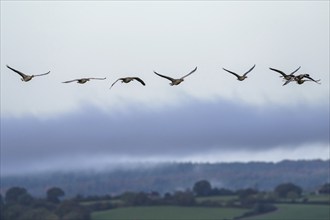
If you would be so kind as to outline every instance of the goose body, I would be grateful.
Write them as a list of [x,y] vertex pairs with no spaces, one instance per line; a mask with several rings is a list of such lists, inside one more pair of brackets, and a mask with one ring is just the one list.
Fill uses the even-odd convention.
[[110,89],[119,81],[121,81],[123,83],[128,83],[134,80],[138,81],[139,82],[144,86],[145,86],[145,82],[141,79],[138,77],[122,77],[124,78],[120,78],[115,81],[111,86]]
[[279,77],[283,77],[283,78],[285,81],[283,85],[283,86],[286,85],[291,82],[295,80],[295,76],[294,73],[296,73],[301,67],[300,65],[298,68],[289,74],[287,74],[280,70],[272,68],[268,68],[271,70],[279,73],[282,75]]
[[295,79],[294,81],[298,84],[300,85],[308,81],[313,81],[308,79],[307,80],[305,79]]
[[246,79],[247,78],[247,74],[252,71],[255,67],[257,65],[254,65],[254,66],[249,69],[249,70],[242,75],[240,75],[232,71],[228,70],[224,68],[222,69],[232,74],[237,77],[237,80],[242,81]]
[[190,75],[196,71],[197,69],[197,67],[194,68],[196,69],[194,69],[190,72],[184,76],[180,78],[176,79],[173,78],[168,76],[162,75],[154,71],[153,72],[157,75],[166,79],[170,80],[171,82],[170,84],[171,86],[178,85],[185,80],[184,79],[184,78]]
[[[301,74],[297,76],[293,79],[298,83],[296,84],[302,84],[307,81],[312,81],[316,83],[321,84],[320,81],[321,80],[314,80],[312,77],[311,78],[309,74]],[[307,80],[306,80],[303,78],[307,78]]]
[[64,83],[68,83],[75,82],[75,81],[80,84],[83,84],[91,80],[104,80],[107,78],[79,78],[81,79],[77,79],[61,82]]
[[50,73],[50,71],[47,72],[47,73],[35,75],[28,75],[21,72],[7,65],[6,64],[7,68],[8,68],[13,71],[20,75],[22,77],[21,80],[25,82],[27,82],[33,79],[34,77],[39,76],[46,75]]

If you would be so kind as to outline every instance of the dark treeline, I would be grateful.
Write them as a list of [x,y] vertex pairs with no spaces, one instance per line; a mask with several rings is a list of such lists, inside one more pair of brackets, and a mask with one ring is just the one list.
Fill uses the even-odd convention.
[[50,188],[44,198],[36,198],[31,195],[25,188],[19,187],[12,187],[6,191],[4,198],[0,194],[1,210],[0,214],[1,216],[1,220],[69,220],[90,220],[90,210],[86,206],[80,205],[78,201],[71,199],[61,201],[60,197],[64,197],[65,193],[61,188],[55,187]]
[[[283,201],[294,203],[309,203],[308,198],[303,193],[303,189],[299,186],[292,183],[283,183],[278,185],[271,191],[260,191],[255,188],[247,188],[234,191],[229,189],[213,187],[208,180],[199,180],[190,188],[162,194],[156,191],[148,192],[135,192],[129,191],[113,196],[107,195],[97,196],[91,196],[77,195],[71,198],[63,199],[65,193],[60,187],[52,187],[47,190],[45,196],[41,198],[34,198],[25,188],[19,187],[12,187],[5,192],[4,196],[0,195],[0,214],[1,220],[42,220],[46,219],[59,220],[91,220],[91,212],[112,209],[128,206],[155,206],[160,205],[183,206],[223,207],[242,208],[249,209],[242,217],[252,216],[276,210],[276,206],[273,204]],[[326,183],[320,187],[317,193],[330,195],[330,183]],[[212,200],[212,196],[230,196],[232,197],[224,202],[217,200]],[[330,200],[322,203],[329,205]],[[203,200],[198,201],[199,197]]]
[[285,182],[291,182],[300,186],[305,190],[314,191],[319,186],[328,181],[329,169],[329,160],[325,161],[319,160],[303,160],[299,161],[284,161],[277,163],[258,162],[240,163],[174,163],[152,164],[136,164],[135,168],[124,168],[114,170],[92,171],[58,172],[16,176],[5,176],[1,177],[1,193],[13,186],[19,186],[28,189],[31,194],[35,196],[41,196],[45,194],[50,184],[55,185],[63,189],[68,197],[72,197],[78,194],[89,195],[103,195],[108,194],[113,195],[122,193],[125,191],[132,191],[136,192],[143,191],[147,192],[152,190],[161,193],[165,193],[170,190],[181,190],[191,187],[192,184],[201,179],[206,179],[218,188],[226,188],[232,190],[253,187],[259,190],[271,190],[279,184]]

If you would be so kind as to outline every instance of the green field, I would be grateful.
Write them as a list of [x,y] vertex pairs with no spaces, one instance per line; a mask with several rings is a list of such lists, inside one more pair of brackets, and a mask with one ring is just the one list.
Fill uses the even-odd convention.
[[307,197],[309,202],[330,202],[330,195],[310,195]]
[[[151,206],[147,207],[123,207],[104,211],[92,212],[92,220],[172,220],[202,220],[200,219],[215,220],[232,219],[241,215],[251,210],[246,209],[213,207],[190,207],[168,206]],[[246,220],[325,220],[330,220],[330,205],[306,204],[297,203],[295,204],[274,204],[279,209],[270,213],[243,219]],[[197,197],[196,201],[198,205],[206,201],[218,202],[224,204],[229,201],[237,199],[237,196],[216,196],[212,197]],[[329,197],[328,195],[323,196],[321,195],[310,195],[307,197],[309,202],[323,202],[328,201]],[[123,203],[121,200],[105,200],[100,202],[111,203],[119,205]],[[95,202],[84,202],[83,205],[90,205]]]
[[157,206],[153,207],[131,207],[114,209],[105,211],[93,212],[92,215],[92,220],[132,220],[130,219],[139,220],[202,220],[200,219],[214,220],[231,219],[234,217],[239,216],[246,212],[246,209],[224,208],[212,208],[190,207],[161,206]]
[[244,218],[244,220],[329,220],[330,218],[330,206],[326,205],[316,205],[294,204],[277,204],[278,210],[270,213],[248,218]]
[[125,203],[123,201],[118,199],[116,200],[112,199],[114,200],[104,200],[90,201],[82,202],[79,204],[84,205],[92,205],[96,203],[110,203],[114,205],[121,205]]
[[216,196],[202,197],[198,197],[196,198],[196,202],[199,203],[207,201],[211,201],[216,202],[225,203],[232,200],[238,199],[238,196],[234,195],[232,196]]

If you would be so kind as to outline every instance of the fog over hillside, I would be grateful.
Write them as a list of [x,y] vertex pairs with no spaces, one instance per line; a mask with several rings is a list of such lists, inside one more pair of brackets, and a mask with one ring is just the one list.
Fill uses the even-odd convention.
[[178,190],[184,190],[192,187],[195,182],[204,179],[209,180],[213,187],[233,189],[237,189],[253,187],[262,190],[271,190],[279,184],[289,182],[295,183],[308,191],[313,191],[323,184],[329,181],[330,160],[309,160],[291,161],[287,160],[278,163],[266,162],[232,163],[159,163],[129,164],[126,166],[119,166],[113,169],[100,171],[90,170],[75,172],[64,172],[42,173],[24,176],[12,176],[2,177],[1,182],[1,193],[13,186],[19,186],[27,188],[32,194],[39,196],[43,196],[48,188],[55,186],[61,187],[65,191],[67,196],[74,196],[78,194],[85,195],[103,195],[108,194],[113,195],[127,191],[146,191],[144,192],[157,191],[163,193]]

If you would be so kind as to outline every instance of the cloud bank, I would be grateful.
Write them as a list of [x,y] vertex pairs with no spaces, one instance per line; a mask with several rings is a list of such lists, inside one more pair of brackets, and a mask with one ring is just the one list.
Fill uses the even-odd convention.
[[241,151],[260,153],[274,149],[292,150],[301,146],[329,146],[329,108],[327,104],[315,106],[302,105],[298,106],[281,107],[269,106],[260,108],[253,106],[221,100],[210,102],[191,100],[183,105],[160,109],[146,109],[140,106],[131,106],[128,111],[109,114],[103,110],[90,106],[83,107],[80,111],[68,113],[57,118],[47,119],[40,119],[31,117],[21,118],[1,118],[1,161],[3,170],[19,169],[30,164],[40,164],[37,166],[49,166],[52,162],[55,167],[64,157],[68,167],[76,163],[76,167],[83,166],[98,158],[98,163],[106,162],[107,158],[126,158],[125,161],[129,162],[129,158],[137,158],[142,162],[147,158],[167,158],[167,160],[178,160],[191,157],[197,159],[196,155],[203,156],[216,151],[231,152],[231,155]]

